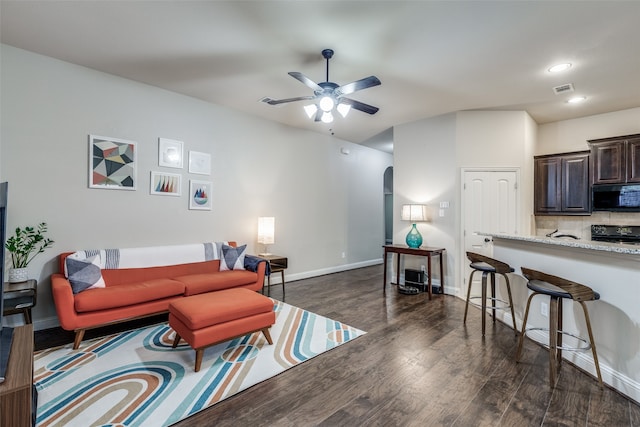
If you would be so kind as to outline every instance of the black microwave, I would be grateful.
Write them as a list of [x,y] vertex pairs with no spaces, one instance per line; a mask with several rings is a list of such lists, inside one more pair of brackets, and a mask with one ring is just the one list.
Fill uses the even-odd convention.
[[640,184],[624,184],[620,185],[592,185],[592,211],[636,212],[640,212]]

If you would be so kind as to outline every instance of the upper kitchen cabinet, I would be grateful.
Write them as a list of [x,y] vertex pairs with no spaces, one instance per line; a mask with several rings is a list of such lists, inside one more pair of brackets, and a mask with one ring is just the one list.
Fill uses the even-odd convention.
[[539,156],[534,156],[534,209],[536,215],[589,215],[590,209],[589,161],[590,151],[577,152]]
[[640,134],[616,137],[593,140],[588,141],[591,151],[591,164],[592,176],[591,180],[592,184],[613,184],[636,183],[640,183]]

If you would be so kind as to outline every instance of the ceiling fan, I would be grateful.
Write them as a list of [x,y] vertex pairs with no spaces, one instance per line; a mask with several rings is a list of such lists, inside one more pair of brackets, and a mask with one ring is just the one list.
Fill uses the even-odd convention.
[[344,118],[351,108],[370,114],[375,114],[379,108],[346,97],[344,97],[357,91],[382,84],[376,76],[371,76],[340,86],[333,82],[329,81],[329,60],[335,52],[331,49],[324,49],[321,54],[326,60],[326,82],[316,83],[300,72],[291,72],[287,73],[313,90],[315,94],[311,95],[284,99],[274,99],[266,97],[260,100],[270,105],[277,105],[290,102],[308,100],[312,100],[316,102],[304,107],[310,119],[314,116],[314,121],[321,121],[328,123],[333,121],[332,110],[337,109]]

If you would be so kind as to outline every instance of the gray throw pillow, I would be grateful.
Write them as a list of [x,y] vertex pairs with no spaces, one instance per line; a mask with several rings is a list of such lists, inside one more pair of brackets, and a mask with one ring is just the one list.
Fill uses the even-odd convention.
[[76,294],[88,289],[99,288],[103,288],[106,286],[101,274],[100,263],[100,256],[96,255],[85,259],[77,259],[70,256],[65,259],[67,277],[71,285],[73,293]]
[[237,247],[227,246],[229,245],[223,245],[222,248],[220,260],[220,271],[233,270],[245,270],[244,263],[245,253],[247,244]]

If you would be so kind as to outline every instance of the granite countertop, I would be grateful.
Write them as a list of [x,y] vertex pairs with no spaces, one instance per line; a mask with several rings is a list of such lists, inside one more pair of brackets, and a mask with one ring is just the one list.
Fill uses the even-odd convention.
[[541,236],[528,236],[478,232],[478,234],[500,239],[514,240],[535,243],[575,248],[586,249],[608,252],[635,255],[640,255],[640,245],[633,245],[614,243],[601,242],[588,240],[568,238],[564,237],[560,238],[556,238]]

